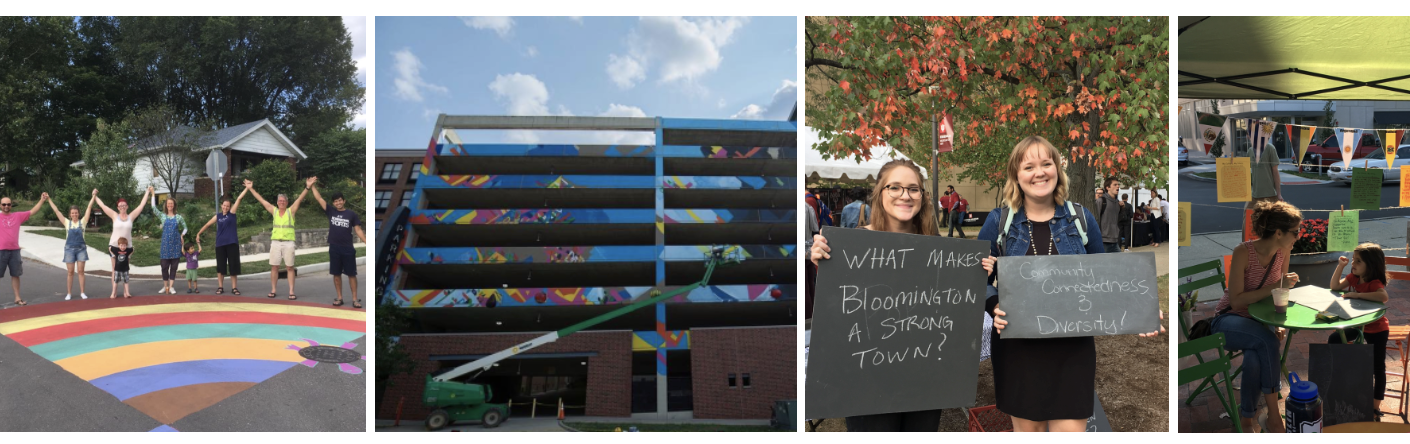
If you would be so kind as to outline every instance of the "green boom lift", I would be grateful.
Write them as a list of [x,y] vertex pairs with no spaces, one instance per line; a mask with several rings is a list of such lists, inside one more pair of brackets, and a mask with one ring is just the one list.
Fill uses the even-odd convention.
[[435,376],[427,376],[423,399],[426,405],[435,408],[426,419],[426,429],[438,430],[457,421],[480,420],[485,428],[496,427],[508,418],[508,405],[489,403],[493,396],[489,386],[451,380],[475,372],[466,379],[471,379],[489,369],[496,363],[516,355],[634,311],[691,291],[707,285],[713,271],[717,265],[739,263],[739,257],[726,258],[723,247],[713,247],[707,259],[704,277],[698,282],[667,293],[647,297],[612,311],[495,353]]

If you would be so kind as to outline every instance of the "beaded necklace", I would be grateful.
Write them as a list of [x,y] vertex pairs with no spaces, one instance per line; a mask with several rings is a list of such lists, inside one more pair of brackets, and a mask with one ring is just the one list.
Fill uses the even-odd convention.
[[[1037,255],[1037,241],[1034,237],[1033,226],[1034,222],[1030,220],[1028,223],[1028,229],[1030,236],[1031,243],[1030,246],[1029,255]],[[1048,255],[1055,255],[1055,245],[1053,240],[1050,226],[1048,241]],[[1043,222],[1044,223],[1050,223],[1051,221]]]

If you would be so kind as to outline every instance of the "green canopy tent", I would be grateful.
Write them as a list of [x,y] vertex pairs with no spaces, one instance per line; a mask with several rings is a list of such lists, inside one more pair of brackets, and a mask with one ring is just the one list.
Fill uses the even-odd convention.
[[1178,97],[1189,99],[1298,99],[1321,100],[1410,100],[1410,31],[1410,17],[1182,17],[1178,21]]

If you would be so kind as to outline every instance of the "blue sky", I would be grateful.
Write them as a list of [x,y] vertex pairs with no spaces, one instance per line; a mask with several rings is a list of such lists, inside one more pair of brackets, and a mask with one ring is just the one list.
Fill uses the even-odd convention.
[[[425,148],[437,114],[623,116],[710,118],[786,119],[797,98],[797,19],[793,17],[723,17],[701,18],[657,17],[376,17],[376,148]],[[641,143],[641,135],[534,132],[461,132],[465,142],[494,143]]]

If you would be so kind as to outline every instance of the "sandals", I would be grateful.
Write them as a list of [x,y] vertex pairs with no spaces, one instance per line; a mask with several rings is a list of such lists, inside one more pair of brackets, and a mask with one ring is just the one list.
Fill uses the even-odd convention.
[[27,301],[22,300],[18,300],[14,303],[18,306],[23,306],[27,305]]
[[288,297],[288,300],[297,300],[297,296],[296,295],[291,293]]
[[234,295],[241,295],[240,290],[239,292],[238,288],[232,288],[232,289],[231,293]]
[[360,300],[355,298],[353,304],[353,308],[357,308],[359,309],[363,308],[363,306]]
[[276,293],[275,292],[271,292],[266,296],[269,298],[274,298],[276,297]]
[[224,291],[223,287],[218,287],[214,294],[220,295],[221,293],[222,295]]
[[331,304],[334,306],[342,306],[344,305],[344,301],[342,299],[338,299],[333,303]]

